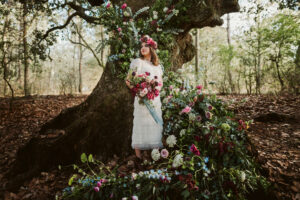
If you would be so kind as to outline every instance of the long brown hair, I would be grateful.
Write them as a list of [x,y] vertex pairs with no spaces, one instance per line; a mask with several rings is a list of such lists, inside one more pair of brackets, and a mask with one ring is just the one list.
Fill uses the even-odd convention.
[[[155,50],[150,46],[149,45],[151,57],[151,61],[153,65],[157,66],[161,63],[159,63],[159,59],[157,55]],[[144,57],[141,52],[141,48],[139,52],[139,54],[141,59],[144,59]]]

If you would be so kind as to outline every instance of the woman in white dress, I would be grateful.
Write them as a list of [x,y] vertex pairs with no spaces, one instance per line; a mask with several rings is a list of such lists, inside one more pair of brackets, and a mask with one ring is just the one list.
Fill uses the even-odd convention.
[[[162,125],[157,123],[154,119],[150,112],[145,105],[139,104],[139,97],[135,95],[134,104],[133,122],[132,141],[131,146],[135,151],[137,158],[142,159],[141,150],[150,150],[156,148],[163,148],[162,139],[162,133],[163,129]],[[163,72],[156,53],[157,45],[148,35],[141,37],[141,41],[140,58],[133,59],[129,67],[138,74],[149,72],[150,74],[150,79],[156,78],[162,84],[157,87],[161,90],[163,82],[162,75],[163,77]],[[160,95],[159,95],[154,98],[153,103],[157,115],[162,121],[162,115]],[[127,85],[131,90],[133,87],[128,79],[126,82]],[[127,77],[129,77],[129,73]]]

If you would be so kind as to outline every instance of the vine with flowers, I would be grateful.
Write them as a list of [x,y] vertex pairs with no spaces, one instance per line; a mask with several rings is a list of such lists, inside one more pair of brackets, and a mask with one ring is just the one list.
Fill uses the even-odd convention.
[[107,46],[113,47],[111,54],[108,58],[107,62],[117,63],[118,69],[115,64],[111,65],[111,69],[113,73],[116,73],[117,77],[124,79],[129,68],[131,60],[139,56],[140,44],[139,38],[143,35],[149,35],[159,44],[157,53],[164,68],[166,69],[171,65],[169,53],[173,47],[174,42],[174,36],[184,31],[183,29],[176,29],[173,23],[179,23],[178,20],[172,20],[176,15],[176,19],[186,20],[183,14],[180,13],[182,8],[182,12],[185,13],[188,5],[192,6],[192,1],[183,6],[181,1],[177,2],[172,0],[167,1],[156,1],[151,7],[144,7],[140,9],[135,13],[132,13],[132,9],[125,3],[121,3],[120,5],[114,5],[108,1],[98,8],[98,13],[101,13],[99,17],[99,23],[105,26],[105,33],[109,35],[109,38],[101,41],[96,48],[98,52]]

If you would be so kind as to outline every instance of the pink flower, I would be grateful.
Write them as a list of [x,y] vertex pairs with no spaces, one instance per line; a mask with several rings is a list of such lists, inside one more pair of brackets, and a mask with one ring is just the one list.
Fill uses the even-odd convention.
[[155,96],[158,96],[159,94],[159,90],[155,90]]
[[99,181],[97,183],[97,187],[101,187],[102,183],[103,182]]
[[122,31],[122,28],[119,27],[117,30],[120,32]]
[[190,102],[189,105],[190,107],[194,106],[194,102]]
[[162,83],[160,82],[159,81],[158,86],[162,86]]
[[201,85],[199,85],[195,87],[199,90],[200,90],[204,87]]
[[194,153],[196,155],[200,156],[200,152],[194,144],[192,144],[190,148],[190,151]]
[[127,6],[127,4],[125,3],[120,7],[123,9],[125,9]]
[[181,115],[183,113],[189,113],[191,111],[191,107],[187,106],[181,111]]
[[162,149],[161,152],[161,157],[163,158],[167,158],[169,154],[168,150],[166,149]]
[[202,119],[201,115],[198,115],[196,118],[196,120],[200,122]]
[[154,94],[152,93],[147,93],[147,97],[149,100],[153,100],[154,98]]
[[94,191],[97,192],[99,192],[99,187],[94,187]]
[[102,183],[104,183],[109,182],[105,179],[101,179],[100,182]]
[[109,2],[106,6],[106,8],[109,8],[111,4]]
[[[151,24],[156,27],[157,25],[157,20],[153,20],[152,22],[151,20]],[[151,40],[153,39],[151,38],[150,38]],[[149,40],[148,39],[148,41],[149,41]]]
[[144,73],[148,76],[150,76],[150,72],[146,72]]
[[141,83],[141,86],[143,89],[147,87],[147,83],[146,82],[142,82],[144,83]]
[[197,90],[197,94],[200,95],[201,94],[201,90]]
[[212,116],[210,112],[206,112],[205,114],[206,118],[211,119]]
[[171,86],[170,84],[169,89],[172,90],[173,88],[172,84]]
[[113,193],[111,193],[110,198],[113,198]]
[[208,105],[208,110],[212,110],[214,108],[210,105]]

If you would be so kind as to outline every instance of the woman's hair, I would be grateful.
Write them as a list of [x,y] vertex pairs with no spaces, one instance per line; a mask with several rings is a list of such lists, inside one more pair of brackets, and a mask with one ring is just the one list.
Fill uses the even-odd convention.
[[[150,48],[151,61],[153,65],[158,66],[159,64],[159,59],[157,55],[155,50],[149,45],[148,47]],[[144,57],[141,53],[141,49],[139,52],[141,60],[142,59],[144,59]]]

